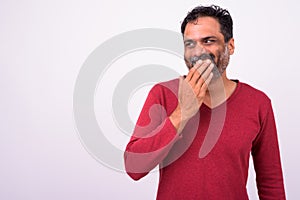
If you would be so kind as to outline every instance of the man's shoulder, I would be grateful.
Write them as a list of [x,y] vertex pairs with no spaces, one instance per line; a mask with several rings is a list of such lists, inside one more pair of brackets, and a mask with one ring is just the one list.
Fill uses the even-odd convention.
[[240,86],[240,93],[248,99],[252,101],[261,102],[270,102],[270,99],[266,93],[259,89],[249,84],[243,82],[239,82]]
[[239,84],[241,84],[243,91],[248,93],[252,95],[262,96],[260,97],[264,98],[268,98],[267,94],[261,90],[247,83],[243,82],[239,82]]
[[157,83],[152,87],[151,92],[153,93],[168,92],[166,93],[171,92],[177,95],[179,80],[179,78],[175,78],[177,79],[174,79],[162,82]]

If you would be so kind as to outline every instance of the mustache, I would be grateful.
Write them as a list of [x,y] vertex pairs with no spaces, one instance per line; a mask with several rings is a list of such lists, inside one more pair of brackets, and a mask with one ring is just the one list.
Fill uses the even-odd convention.
[[214,66],[212,70],[213,76],[213,78],[217,78],[221,76],[221,74],[218,69],[217,65],[214,59],[215,57],[215,55],[211,53],[204,53],[199,56],[194,56],[190,58],[190,62],[192,65],[192,67],[195,65],[198,60],[202,60],[203,61],[208,59],[211,60],[211,61]]
[[192,65],[193,67],[198,60],[203,60],[203,61],[208,59],[211,60],[212,64],[213,62],[215,66],[216,65],[215,60],[214,62],[215,56],[211,53],[205,53],[203,54],[199,55],[201,56],[194,56],[190,58],[190,62]]

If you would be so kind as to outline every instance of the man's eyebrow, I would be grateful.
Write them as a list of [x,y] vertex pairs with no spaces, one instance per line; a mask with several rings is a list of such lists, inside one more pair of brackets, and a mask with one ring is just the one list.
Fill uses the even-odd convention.
[[[202,41],[210,39],[219,39],[215,36],[209,36],[199,39]],[[183,42],[194,42],[195,40],[189,38],[187,38],[183,40],[185,41]]]
[[215,36],[208,36],[201,39],[202,40],[215,39],[217,39],[217,37]]
[[194,42],[194,40],[190,39],[184,39],[184,42]]

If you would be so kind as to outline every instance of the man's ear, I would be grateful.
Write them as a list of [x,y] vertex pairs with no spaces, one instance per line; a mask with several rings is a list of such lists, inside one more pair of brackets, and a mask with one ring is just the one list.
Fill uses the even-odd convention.
[[234,42],[234,38],[231,38],[228,42],[228,47],[230,55],[234,54],[235,47]]

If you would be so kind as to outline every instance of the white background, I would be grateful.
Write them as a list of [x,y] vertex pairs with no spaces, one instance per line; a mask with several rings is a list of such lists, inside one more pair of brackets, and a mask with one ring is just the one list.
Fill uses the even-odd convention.
[[[104,199],[155,199],[157,185],[157,173],[153,173],[138,182],[132,181],[127,175],[103,166],[87,153],[80,141],[73,118],[72,98],[76,78],[83,63],[90,53],[103,42],[120,33],[140,28],[159,28],[180,31],[180,23],[190,9],[199,4],[218,4],[230,10],[234,21],[234,32],[236,51],[228,70],[229,77],[238,79],[266,92],[272,100],[277,123],[285,181],[285,185],[288,199],[300,199],[300,193],[298,183],[300,179],[299,170],[299,125],[300,113],[299,99],[300,95],[299,86],[299,38],[300,32],[299,21],[300,15],[298,2],[294,0],[278,1],[232,1],[198,1],[188,0],[177,2],[169,0],[140,1],[136,0],[121,1],[63,0],[44,1],[32,0],[25,1],[7,0],[0,0],[0,89],[1,93],[0,104],[0,199],[10,200],[69,199],[85,199],[89,200]],[[249,186],[249,197],[256,200],[256,194],[253,173],[250,169]],[[135,98],[138,104],[144,100],[147,90],[143,90]],[[139,64],[148,64],[138,60]]]

